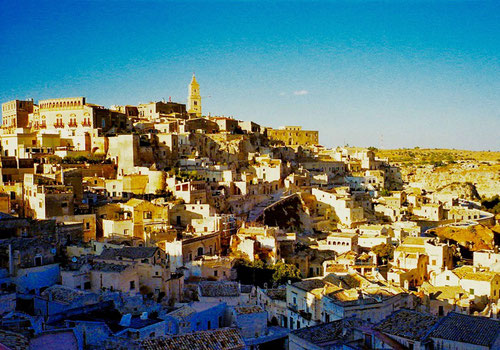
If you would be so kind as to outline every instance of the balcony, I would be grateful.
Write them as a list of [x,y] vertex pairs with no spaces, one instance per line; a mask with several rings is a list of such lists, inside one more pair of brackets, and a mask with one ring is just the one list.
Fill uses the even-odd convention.
[[64,123],[62,122],[57,122],[53,124],[55,128],[64,128]]
[[90,120],[85,120],[87,121],[83,121],[82,124],[83,127],[90,127],[91,125],[91,124]]
[[77,127],[78,125],[76,121],[76,120],[74,121],[70,121],[68,124],[69,127]]
[[47,127],[45,122],[44,122],[38,125],[40,126],[37,126],[41,129],[45,129]]

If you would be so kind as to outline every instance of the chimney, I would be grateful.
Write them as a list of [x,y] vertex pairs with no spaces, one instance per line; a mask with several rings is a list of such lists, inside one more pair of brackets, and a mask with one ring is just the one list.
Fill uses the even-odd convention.
[[10,243],[8,247],[9,263],[9,274],[10,276],[14,276],[14,268],[13,253],[12,246]]

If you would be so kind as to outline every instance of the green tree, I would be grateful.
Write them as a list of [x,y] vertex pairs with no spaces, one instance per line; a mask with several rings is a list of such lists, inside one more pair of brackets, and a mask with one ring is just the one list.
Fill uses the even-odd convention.
[[391,195],[390,191],[385,188],[384,188],[380,191],[380,195],[386,197],[384,196],[389,196]]
[[385,243],[383,243],[372,247],[372,252],[376,254],[379,259],[384,263],[387,263],[388,260],[393,258],[394,254],[394,248],[391,244]]
[[279,284],[283,284],[290,280],[293,282],[297,281],[301,279],[301,274],[299,269],[295,265],[291,264],[287,264],[283,262],[278,262],[273,266],[274,272],[272,276],[273,282]]
[[48,156],[48,162],[52,164],[60,164],[62,162],[62,158],[56,155],[52,155]]

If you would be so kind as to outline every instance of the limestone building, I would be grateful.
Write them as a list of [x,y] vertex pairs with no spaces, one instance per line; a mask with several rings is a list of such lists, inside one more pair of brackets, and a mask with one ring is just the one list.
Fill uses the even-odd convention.
[[279,129],[267,129],[267,136],[272,140],[284,142],[288,146],[311,146],[319,144],[318,131],[302,130],[302,127],[298,126],[286,126]]
[[28,123],[28,115],[33,112],[34,105],[32,100],[23,101],[19,100],[14,100],[2,104],[2,128],[7,129],[9,132],[16,128],[22,128],[27,127]]

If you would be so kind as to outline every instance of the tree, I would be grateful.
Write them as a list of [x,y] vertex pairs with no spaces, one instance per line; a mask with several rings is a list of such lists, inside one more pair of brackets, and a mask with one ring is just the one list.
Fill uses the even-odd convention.
[[301,279],[301,274],[299,269],[295,265],[291,264],[287,264],[283,262],[277,262],[273,267],[274,271],[275,271],[272,277],[273,281],[278,284],[283,284],[290,280],[293,282],[297,281]]
[[60,164],[62,160],[62,158],[56,155],[52,155],[48,156],[48,162],[51,164]]
[[391,192],[390,194],[390,191],[385,188],[384,188],[380,191],[380,195],[385,197],[386,196],[390,196]]
[[394,254],[394,248],[391,244],[387,243],[383,243],[372,247],[371,251],[377,255],[377,256],[382,262],[387,263],[388,260],[393,258]]

